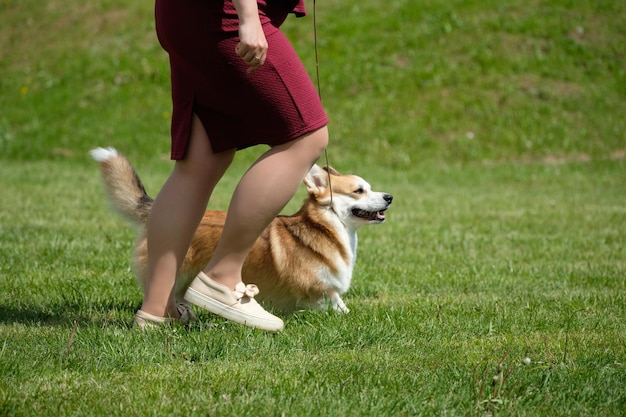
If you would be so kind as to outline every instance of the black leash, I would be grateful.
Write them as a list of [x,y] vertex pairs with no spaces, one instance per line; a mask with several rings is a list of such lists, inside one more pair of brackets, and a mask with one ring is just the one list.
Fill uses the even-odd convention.
[[[314,37],[315,62],[316,66],[316,75],[318,95],[320,99],[320,102],[322,102],[322,97],[320,77],[319,62],[318,44],[317,23],[316,0],[313,0],[313,15]],[[330,193],[330,203],[332,208],[333,198],[333,191],[331,181],[330,167],[327,146],[324,151],[326,164],[327,168],[328,182]]]

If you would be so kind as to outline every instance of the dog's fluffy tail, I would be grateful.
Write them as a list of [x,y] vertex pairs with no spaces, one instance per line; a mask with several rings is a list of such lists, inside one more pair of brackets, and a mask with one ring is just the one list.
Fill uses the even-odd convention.
[[104,183],[107,196],[112,209],[122,217],[134,224],[138,225],[145,224],[148,219],[153,200],[146,192],[144,187],[136,172],[126,157],[118,153],[116,149],[110,147],[108,148],[96,148],[90,151],[91,156],[99,163]]

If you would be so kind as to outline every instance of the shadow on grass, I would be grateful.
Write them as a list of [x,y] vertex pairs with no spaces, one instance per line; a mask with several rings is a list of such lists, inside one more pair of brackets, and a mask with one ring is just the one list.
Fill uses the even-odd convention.
[[70,326],[75,322],[82,325],[99,326],[115,323],[125,323],[132,324],[132,318],[139,307],[120,300],[104,300],[101,302],[88,305],[58,302],[47,304],[31,304],[21,303],[12,305],[8,304],[0,304],[0,324],[4,325],[17,324],[32,326],[56,326],[65,327]]

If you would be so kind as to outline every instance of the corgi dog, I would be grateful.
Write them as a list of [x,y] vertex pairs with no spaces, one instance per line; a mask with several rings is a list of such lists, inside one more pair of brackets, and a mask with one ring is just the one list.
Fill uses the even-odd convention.
[[[385,212],[391,205],[394,196],[387,193],[372,191],[370,184],[357,175],[342,175],[332,168],[314,165],[303,180],[309,194],[299,211],[292,215],[280,215],[272,221],[256,241],[244,264],[242,274],[244,283],[257,285],[260,291],[256,297],[264,306],[285,312],[306,308],[322,309],[330,307],[339,312],[348,314],[349,310],[340,296],[350,289],[357,253],[357,230],[363,226],[385,222]],[[139,230],[132,260],[132,268],[139,284],[145,289],[147,269],[147,248],[146,227],[153,201],[148,195],[135,170],[127,159],[113,148],[95,148],[90,154],[99,164],[108,200],[113,210],[123,218],[138,226]],[[191,282],[208,263],[220,237],[226,215],[225,211],[207,210],[198,227],[176,279],[175,295],[177,303],[185,303],[184,296]]]

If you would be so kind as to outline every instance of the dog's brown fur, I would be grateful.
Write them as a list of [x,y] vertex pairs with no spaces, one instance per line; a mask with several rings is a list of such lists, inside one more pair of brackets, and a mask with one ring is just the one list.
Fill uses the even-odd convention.
[[[289,216],[278,216],[265,230],[255,243],[243,267],[243,281],[257,285],[261,292],[256,298],[267,305],[285,311],[291,311],[300,307],[318,307],[328,300],[335,310],[349,312],[340,296],[350,287],[356,255],[356,229],[368,223],[380,223],[384,221],[384,211],[391,205],[392,195],[374,192],[361,177],[340,174],[332,168],[322,169],[315,165],[304,180],[309,196],[296,214]],[[138,176],[128,160],[113,149],[96,148],[91,155],[99,162],[108,198],[113,210],[140,228],[135,248],[132,265],[139,283],[144,287],[146,276],[147,252],[146,227],[153,201],[147,194]],[[224,211],[208,210],[205,214],[196,232],[177,278],[176,293],[177,301],[182,301],[187,287],[208,262],[220,237],[226,215]]]

